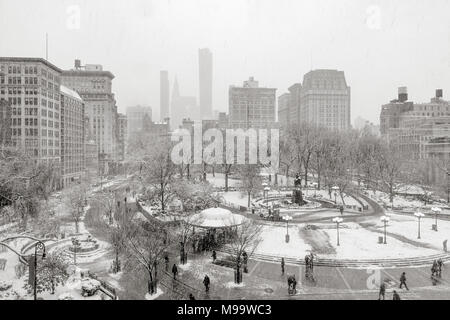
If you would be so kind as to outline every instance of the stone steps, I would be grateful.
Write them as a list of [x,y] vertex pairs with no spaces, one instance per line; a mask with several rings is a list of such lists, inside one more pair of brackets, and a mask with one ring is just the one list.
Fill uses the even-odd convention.
[[[338,259],[316,258],[314,262],[314,266],[343,267],[349,268],[353,267],[355,268],[370,267],[405,267],[416,266],[431,265],[435,259],[442,259],[444,263],[450,261],[450,255],[445,253],[421,257],[420,257],[385,259],[363,259],[359,260],[345,259]],[[282,256],[260,254],[254,253],[251,257],[252,259],[257,260],[280,263]],[[292,257],[284,257],[286,264],[301,265],[305,264],[304,260]],[[222,248],[218,251],[229,254],[233,253],[230,248]]]

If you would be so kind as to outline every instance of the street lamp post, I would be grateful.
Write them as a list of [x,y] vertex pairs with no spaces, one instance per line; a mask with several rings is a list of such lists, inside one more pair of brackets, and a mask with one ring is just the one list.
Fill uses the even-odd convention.
[[339,226],[341,222],[342,224],[343,220],[343,219],[339,217],[336,217],[331,220],[336,223],[337,227],[337,246],[340,246],[339,231]]
[[37,257],[38,251],[38,250],[42,250],[42,258],[45,259],[46,255],[46,251],[45,244],[41,241],[37,241],[35,245],[34,262],[34,300],[37,300],[37,261],[38,255]]
[[438,231],[438,219],[437,221],[438,214],[442,213],[441,212],[441,208],[438,207],[435,207],[431,208],[431,209],[435,216],[435,231]]
[[286,234],[285,239],[286,243],[288,243],[290,238],[289,236],[288,227],[289,221],[292,220],[292,217],[288,215],[284,215],[286,216],[283,216],[283,220],[287,221],[286,222]]
[[413,214],[417,217],[418,221],[418,239],[421,239],[420,230],[420,226],[421,218],[424,217],[424,214],[420,212],[417,212]]
[[386,228],[387,224],[390,220],[390,218],[386,216],[381,217],[380,219],[384,224],[384,244],[387,244],[387,235]]

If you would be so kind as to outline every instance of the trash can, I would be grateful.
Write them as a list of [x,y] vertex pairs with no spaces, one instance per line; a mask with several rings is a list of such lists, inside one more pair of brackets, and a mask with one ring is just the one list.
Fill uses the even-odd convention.
[[381,236],[378,237],[378,242],[379,244],[383,244],[384,240],[383,242],[384,238]]
[[285,237],[285,242],[288,243],[289,243],[290,238],[289,234],[286,234]]
[[432,229],[433,231],[437,231],[437,225],[436,224],[432,224]]

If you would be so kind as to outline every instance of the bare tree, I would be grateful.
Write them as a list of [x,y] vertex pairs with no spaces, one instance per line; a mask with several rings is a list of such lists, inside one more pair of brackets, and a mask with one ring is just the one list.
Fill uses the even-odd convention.
[[377,167],[378,177],[380,184],[381,190],[385,192],[389,195],[389,199],[392,207],[395,196],[401,188],[403,186],[401,184],[404,178],[404,174],[403,170],[405,157],[398,149],[396,146],[392,145],[384,144],[381,148],[380,152],[378,156],[378,165]]
[[126,251],[133,260],[142,270],[146,272],[149,278],[148,283],[148,291],[151,295],[157,292],[157,266],[164,258],[165,254],[169,249],[171,245],[167,230],[162,225],[139,221],[135,219],[132,219],[127,222],[127,226],[124,235],[124,247]]
[[238,168],[238,173],[240,180],[239,186],[243,192],[245,192],[248,198],[248,209],[251,205],[251,197],[262,189],[262,179],[260,173],[260,168],[258,165],[254,165],[248,164],[250,165],[240,165]]
[[246,220],[237,227],[230,242],[230,246],[232,250],[232,257],[236,263],[235,267],[236,269],[236,273],[235,282],[240,284],[242,275],[241,271],[243,256],[251,257],[258,245],[260,241],[260,237],[262,226],[254,223],[255,222],[250,220]]
[[86,205],[87,191],[86,186],[82,184],[77,184],[66,190],[64,196],[66,204],[69,209],[71,217],[75,225],[75,233],[79,233],[79,223],[82,218],[84,213],[84,209]]

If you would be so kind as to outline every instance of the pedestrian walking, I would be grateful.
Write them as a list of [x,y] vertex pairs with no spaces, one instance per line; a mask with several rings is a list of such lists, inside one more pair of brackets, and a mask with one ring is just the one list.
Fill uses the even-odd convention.
[[409,289],[406,283],[406,274],[407,273],[403,272],[400,278],[400,284],[399,288],[401,289],[403,286],[404,285],[407,291],[408,290],[409,292]]
[[401,300],[399,295],[396,291],[395,289],[393,292],[393,300]]
[[443,251],[446,252],[447,252],[447,239],[443,241]]
[[208,275],[205,275],[203,282],[203,283],[205,287],[205,291],[208,292],[209,292],[210,281],[210,277],[209,279]]
[[173,279],[175,279],[176,281],[176,277],[178,273],[178,269],[176,265],[177,264],[173,264],[172,271],[173,275]]
[[196,300],[193,294],[191,292],[189,295],[189,300]]
[[380,285],[379,296],[378,300],[381,300],[381,296],[383,301],[384,299],[385,301],[385,296],[386,286],[384,280]]
[[296,286],[297,282],[294,274],[293,277],[292,284],[293,294],[296,294]]
[[244,250],[242,257],[243,255],[243,269],[244,273],[248,273],[247,263],[248,261],[248,256],[246,252]]
[[432,285],[435,286],[437,285],[438,281],[437,276],[433,274],[431,277]]
[[310,255],[309,264],[310,262],[310,267],[311,271],[313,271],[314,263],[313,264],[314,260],[314,255],[311,251]]
[[431,268],[431,277],[433,277],[437,274],[438,268],[437,264],[437,260],[434,260]]
[[283,276],[285,272],[285,263],[284,258],[281,258],[281,270]]
[[213,264],[217,258],[217,254],[215,250],[212,251],[212,254]]
[[443,262],[441,258],[440,257],[437,261],[437,265],[438,271],[437,269],[438,275],[438,277],[441,277]]
[[169,258],[167,254],[166,254],[164,258],[165,262],[165,271],[168,272],[169,268]]
[[341,216],[342,214],[343,216],[344,209],[345,208],[341,205],[339,208]]

